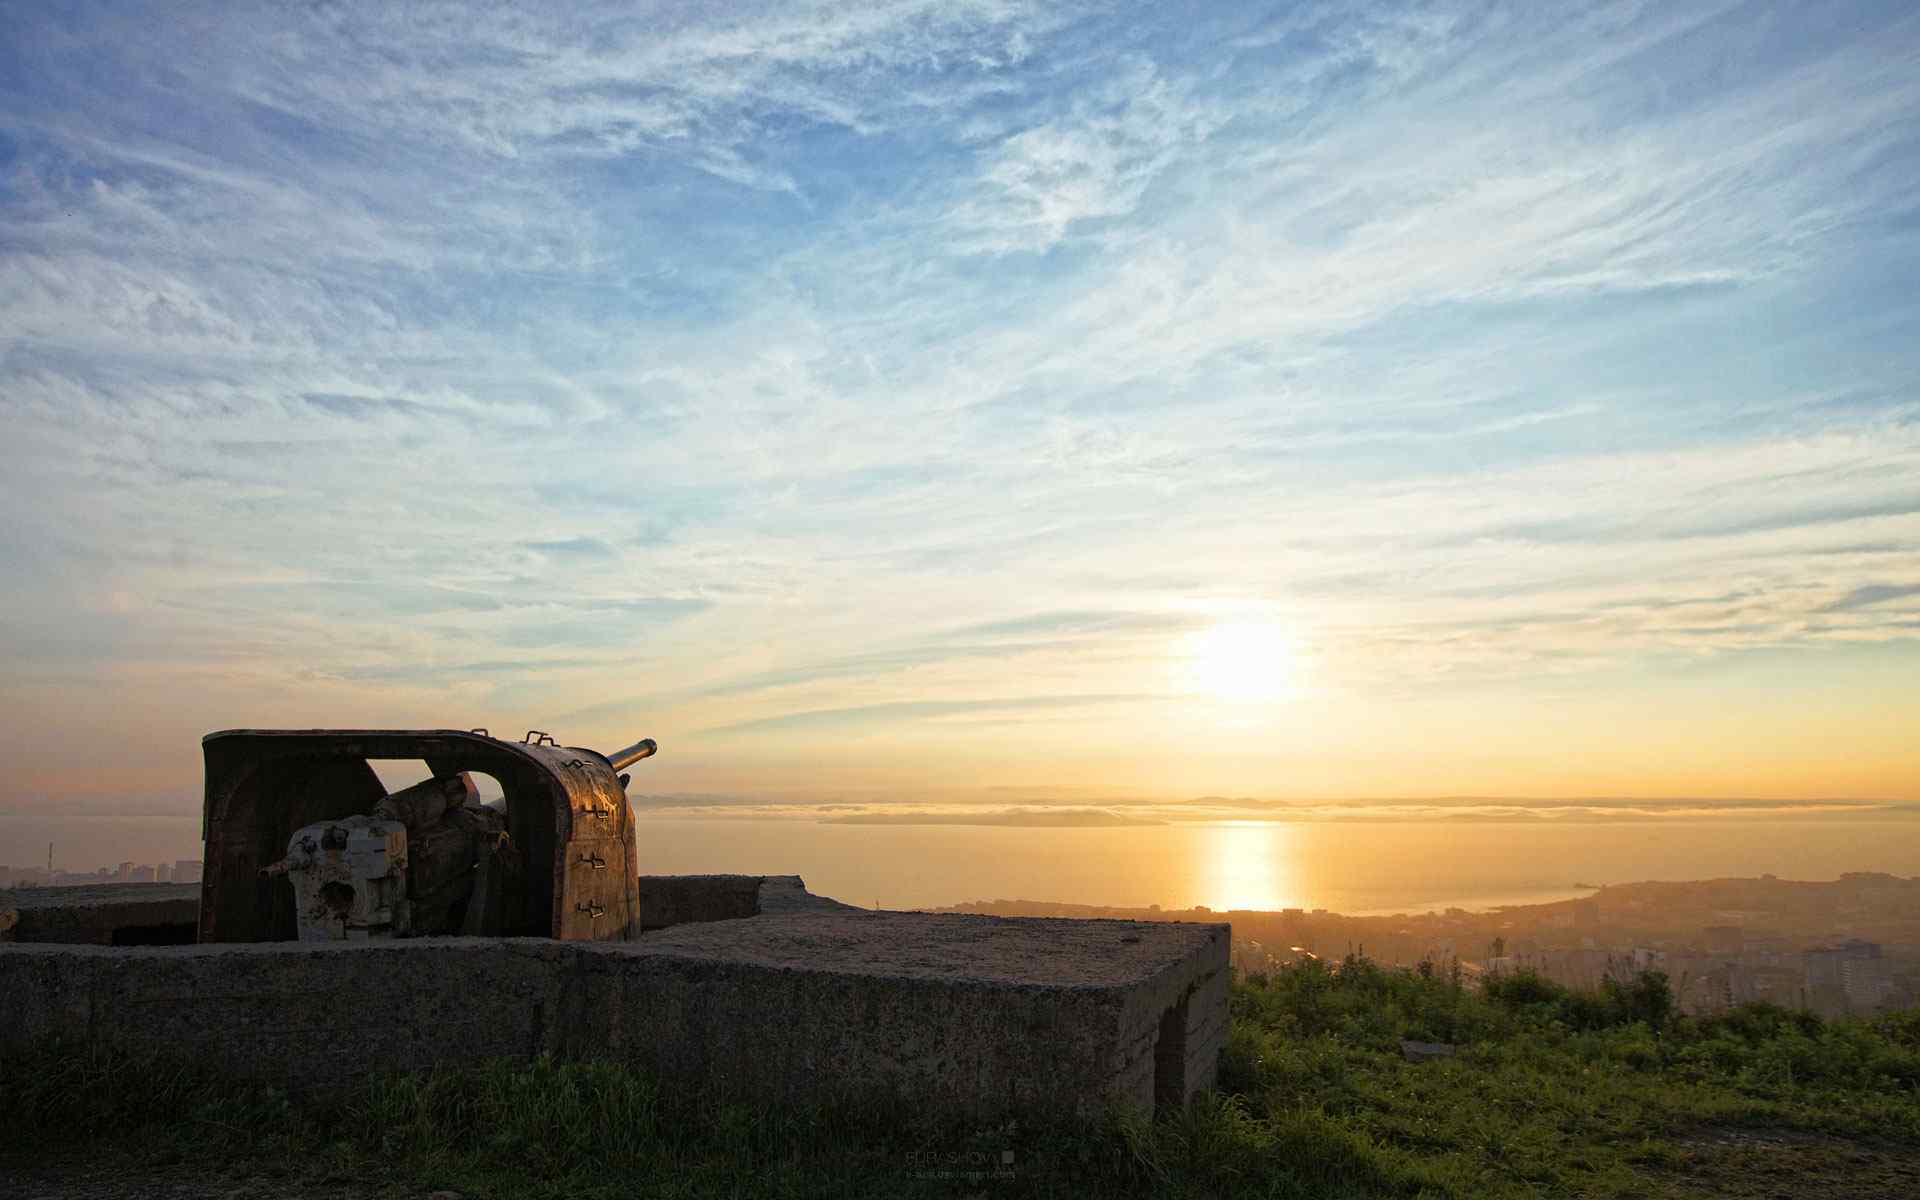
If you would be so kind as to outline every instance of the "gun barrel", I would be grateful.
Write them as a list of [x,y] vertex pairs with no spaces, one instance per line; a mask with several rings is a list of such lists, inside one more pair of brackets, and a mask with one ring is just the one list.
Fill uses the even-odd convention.
[[623,749],[610,753],[606,757],[616,772],[656,753],[658,748],[654,740],[650,738],[645,738]]

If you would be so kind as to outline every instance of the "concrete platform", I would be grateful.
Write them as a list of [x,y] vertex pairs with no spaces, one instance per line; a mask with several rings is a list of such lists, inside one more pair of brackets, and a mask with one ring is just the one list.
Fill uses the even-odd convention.
[[992,1117],[1019,1112],[1093,1115],[1113,1104],[1142,1110],[1179,1104],[1211,1085],[1227,1024],[1228,926],[867,911],[809,895],[795,877],[755,877],[754,915],[674,925],[627,943],[438,938],[362,943],[265,943],[192,946],[0,945],[0,1047],[62,1039],[178,1053],[297,1090],[338,1087],[369,1074],[491,1057],[612,1056],[639,1061],[673,1082],[731,1097],[772,1103],[876,1102],[949,1116]]
[[678,925],[735,919],[770,913],[823,912],[853,913],[867,911],[810,893],[799,876],[720,874],[638,877],[642,928],[645,933]]
[[201,889],[198,883],[126,883],[0,890],[0,941],[71,943],[106,945],[181,944],[193,942]]
[[1026,1108],[1089,1115],[1111,1102],[1143,1110],[1180,1104],[1212,1086],[1227,1027],[1228,926],[1165,923],[1027,919],[858,911],[850,915],[800,914],[675,927],[619,950],[629,960],[608,972],[609,1011],[643,1015],[651,1027],[609,1029],[609,1045],[627,1045],[665,1074],[724,1082],[734,1091],[793,1100],[866,1092],[974,1114]]
[[[194,943],[202,884],[117,883],[43,888],[0,889],[0,940],[100,945],[185,944]],[[684,924],[756,916],[764,912],[856,912],[861,910],[808,892],[799,876],[714,874],[638,877],[644,931]]]

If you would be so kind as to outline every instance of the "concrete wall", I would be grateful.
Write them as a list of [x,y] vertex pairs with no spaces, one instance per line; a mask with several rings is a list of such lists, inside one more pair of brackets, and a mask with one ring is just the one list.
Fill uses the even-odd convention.
[[54,1038],[185,1054],[235,1074],[302,1088],[342,1086],[368,1074],[496,1057],[615,1055],[643,1062],[671,1081],[764,1102],[873,1101],[951,1116],[1031,1111],[1093,1115],[1113,1101],[1143,1109],[1210,1086],[1226,1019],[1227,927],[1099,921],[1018,921],[987,917],[801,909],[672,929],[629,943],[558,942],[544,939],[441,939],[325,944],[276,943],[130,948],[34,944],[0,945],[0,991],[11,1011],[0,1027],[0,1045],[18,1046]]
[[319,944],[290,942],[170,947],[111,947],[21,944],[0,948],[0,993],[9,999],[9,1019],[0,1023],[0,1044],[19,1046],[50,1039],[184,1055],[231,1075],[279,1083],[293,1090],[344,1084],[372,1073],[429,1068],[435,1064],[490,1056],[525,1057],[550,1048],[552,1015],[561,1007],[570,944],[538,939],[423,939],[409,942]]
[[[0,940],[105,945],[193,943],[201,888],[196,884],[115,884],[0,890]],[[654,930],[685,924],[745,918],[765,913],[861,911],[809,892],[798,875],[716,875],[642,876],[638,879],[643,929]]]
[[50,888],[0,890],[0,940],[105,945],[138,944],[183,944],[192,942],[197,917],[200,889],[197,884],[105,884]]
[[850,913],[866,911],[808,892],[800,876],[712,874],[707,875],[639,876],[642,928],[649,932],[681,925],[744,918],[766,914],[817,913]]
[[[1225,931],[1215,940],[1202,945],[1194,956],[1170,963],[1139,985],[1128,990],[1120,1016],[1118,1059],[1115,1068],[1121,1090],[1138,1103],[1159,1107],[1182,1104],[1215,1086],[1219,1056],[1227,1035],[1230,943]],[[1199,928],[1226,930],[1226,926],[1195,926]]]
[[679,876],[639,876],[639,887],[642,930],[652,930],[690,923],[751,917],[759,914],[759,894],[764,877],[751,875],[683,875]]
[[977,980],[882,977],[635,954],[593,963],[581,999],[602,1017],[588,1036],[607,1049],[630,1054],[666,1078],[694,1081],[712,1093],[770,1103],[877,1102],[921,1112],[989,1117],[1011,1111],[1094,1112],[1112,1092],[1113,1033],[1122,998],[1116,988],[1013,988]]

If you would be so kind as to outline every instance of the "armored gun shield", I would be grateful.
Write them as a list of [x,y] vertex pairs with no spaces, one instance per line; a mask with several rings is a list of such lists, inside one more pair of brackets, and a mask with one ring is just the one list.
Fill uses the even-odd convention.
[[[453,846],[438,862],[415,861],[412,884],[416,912],[445,914],[446,927],[413,931],[547,937],[565,940],[625,940],[639,936],[640,926],[632,813],[617,769],[653,752],[646,741],[608,757],[594,750],[562,746],[543,733],[518,742],[493,738],[480,730],[228,730],[202,739],[207,773],[202,833],[206,844],[198,936],[200,942],[291,940],[298,931],[293,890],[280,870],[290,837],[306,827],[376,812],[428,820],[403,799],[416,788],[389,797],[368,760],[424,760],[438,781],[474,771],[496,779],[504,792],[504,837],[489,845],[481,834],[497,837],[498,817],[463,821],[464,841],[439,807],[431,829],[409,831],[410,853],[418,860],[433,846]],[[460,904],[445,903],[449,887],[462,889]]]

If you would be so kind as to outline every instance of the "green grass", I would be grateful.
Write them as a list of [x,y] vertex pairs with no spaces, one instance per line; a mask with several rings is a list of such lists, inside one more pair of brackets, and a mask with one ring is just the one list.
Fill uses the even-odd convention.
[[[1760,1005],[1711,1019],[1674,1018],[1664,979],[1655,974],[1599,992],[1570,991],[1528,974],[1497,981],[1481,994],[1448,981],[1351,960],[1330,969],[1311,963],[1236,987],[1232,1036],[1223,1063],[1223,1087],[1243,1099],[1249,1116],[1276,1126],[1309,1118],[1362,1138],[1382,1176],[1407,1192],[1454,1196],[1684,1194],[1702,1161],[1721,1158],[1722,1134],[1743,1129],[1804,1135],[1792,1145],[1826,1144],[1837,1156],[1856,1153],[1860,1139],[1903,1159],[1920,1154],[1920,1013],[1867,1022],[1829,1022]],[[1400,1038],[1457,1042],[1457,1057],[1419,1065],[1402,1061]],[[1733,1191],[1733,1179],[1707,1189]]]
[[[1310,963],[1236,983],[1220,1096],[1157,1124],[1115,1119],[1092,1129],[1026,1124],[980,1129],[917,1123],[892,1112],[766,1110],[702,1101],[617,1063],[486,1063],[464,1070],[383,1079],[329,1105],[295,1104],[276,1091],[236,1088],[178,1062],[48,1047],[2,1062],[8,1100],[4,1142],[15,1153],[125,1163],[129,1173],[200,1168],[300,1182],[378,1181],[401,1195],[445,1187],[478,1197],[1098,1195],[1437,1197],[1774,1195],[1784,1172],[1814,1183],[1795,1195],[1920,1193],[1920,1012],[1868,1022],[1830,1022],[1760,1006],[1711,1020],[1675,1017],[1660,977],[1586,994],[1522,975],[1477,991],[1445,978],[1353,960],[1330,967]],[[1417,1065],[1402,1060],[1400,1038],[1457,1043],[1456,1057]]]

